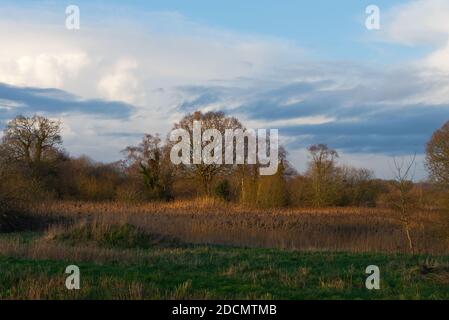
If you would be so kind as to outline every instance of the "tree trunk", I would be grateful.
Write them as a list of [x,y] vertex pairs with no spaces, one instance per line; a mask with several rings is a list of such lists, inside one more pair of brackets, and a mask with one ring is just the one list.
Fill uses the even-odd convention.
[[405,227],[405,232],[408,240],[409,248],[411,253],[414,254],[414,248],[408,224],[406,224]]

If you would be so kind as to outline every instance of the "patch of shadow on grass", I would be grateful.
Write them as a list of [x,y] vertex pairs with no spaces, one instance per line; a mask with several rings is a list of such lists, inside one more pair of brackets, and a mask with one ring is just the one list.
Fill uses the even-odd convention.
[[131,224],[114,224],[106,225],[93,222],[91,223],[83,223],[60,229],[54,230],[48,230],[46,238],[56,240],[68,243],[71,245],[88,244],[94,244],[101,247],[126,249],[135,248],[145,249],[157,247],[162,248],[185,247],[189,246],[176,238],[171,236],[153,233],[149,233]]
[[421,262],[415,270],[417,269],[422,277],[427,278],[441,284],[449,285],[449,262],[440,262],[434,259],[430,258],[426,258],[424,262]]
[[53,217],[40,215],[36,215],[23,211],[8,210],[6,211],[0,211],[0,233],[14,233],[18,232],[41,231],[47,229],[50,225],[61,222],[61,219]]

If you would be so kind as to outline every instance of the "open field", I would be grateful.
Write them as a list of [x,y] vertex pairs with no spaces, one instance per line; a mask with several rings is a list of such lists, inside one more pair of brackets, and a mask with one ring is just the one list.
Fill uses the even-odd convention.
[[[406,240],[400,225],[389,210],[362,208],[296,209],[259,210],[246,208],[213,200],[164,203],[136,204],[65,202],[36,205],[31,213],[32,221],[46,222],[48,226],[32,231],[11,232],[0,234],[0,299],[250,299],[449,299],[449,259],[447,243],[432,230],[439,218],[438,212],[423,212],[418,215],[412,233],[418,253],[412,255],[408,253]],[[65,288],[65,268],[72,263],[81,268],[81,290],[71,292]],[[369,265],[378,265],[381,271],[381,290],[368,291],[365,286],[365,268]]]
[[[438,257],[430,259],[422,256],[375,254],[325,253],[308,253],[293,251],[266,249],[251,249],[209,246],[198,246],[179,248],[164,248],[156,247],[144,250],[96,249],[97,256],[92,255],[92,248],[59,246],[43,255],[23,252],[15,257],[0,256],[0,267],[2,274],[0,281],[0,299],[7,299],[215,299],[401,299],[449,299],[449,257]],[[64,270],[69,263],[79,265],[81,272],[81,288],[77,291],[68,291],[64,285],[65,277]],[[370,264],[379,265],[381,272],[381,289],[370,291],[365,288],[365,268]],[[57,251],[65,253],[58,257]]]

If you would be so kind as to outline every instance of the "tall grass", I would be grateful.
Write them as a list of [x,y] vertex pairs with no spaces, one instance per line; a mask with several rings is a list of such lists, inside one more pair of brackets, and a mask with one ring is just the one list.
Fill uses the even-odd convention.
[[[64,217],[76,224],[88,224],[82,232],[99,232],[105,236],[114,225],[130,225],[145,234],[169,236],[187,243],[232,245],[238,246],[282,248],[286,249],[365,252],[379,251],[384,252],[408,252],[408,244],[401,224],[393,212],[387,209],[365,208],[271,209],[263,210],[250,208],[206,198],[195,201],[179,201],[168,203],[125,204],[121,203],[55,202],[40,205],[34,208],[37,215],[47,214]],[[436,254],[449,252],[448,244],[433,231],[439,222],[439,213],[435,211],[416,212],[411,232],[418,252]],[[95,234],[90,235],[95,238]]]

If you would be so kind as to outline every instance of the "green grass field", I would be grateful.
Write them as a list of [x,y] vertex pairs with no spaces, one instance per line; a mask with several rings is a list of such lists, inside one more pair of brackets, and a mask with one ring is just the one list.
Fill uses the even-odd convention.
[[[156,247],[144,249],[126,249],[126,254],[131,257],[135,255],[139,259],[126,259],[110,257],[102,262],[67,258],[59,259],[34,259],[18,255],[8,256],[0,252],[0,299],[15,299],[449,299],[449,257],[432,257],[400,254],[314,253],[266,249],[240,248],[213,246],[186,246],[182,247]],[[65,287],[65,267],[74,263],[81,269],[81,289],[69,291]],[[368,290],[365,286],[365,268],[369,265],[378,265],[381,273],[381,290]],[[21,240],[30,243],[36,239],[32,235]]]

